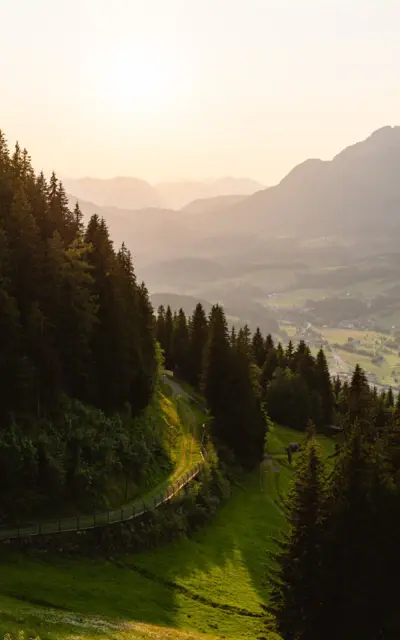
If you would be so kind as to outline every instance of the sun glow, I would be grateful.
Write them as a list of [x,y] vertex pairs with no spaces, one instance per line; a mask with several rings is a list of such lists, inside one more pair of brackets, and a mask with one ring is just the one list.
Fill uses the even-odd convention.
[[142,117],[168,111],[179,99],[185,84],[184,75],[181,65],[170,57],[166,57],[165,53],[154,47],[116,51],[104,64],[101,73],[102,100],[113,113],[128,114],[134,117]]

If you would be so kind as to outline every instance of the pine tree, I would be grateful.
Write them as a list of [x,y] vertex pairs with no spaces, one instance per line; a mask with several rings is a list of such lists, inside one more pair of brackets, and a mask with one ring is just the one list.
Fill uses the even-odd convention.
[[278,361],[278,366],[282,368],[286,367],[285,357],[285,353],[282,345],[279,341],[278,344],[276,348],[276,352]]
[[211,412],[215,419],[215,432],[217,437],[222,441],[226,440],[229,429],[229,425],[226,418],[227,408],[230,402],[231,392],[229,387],[228,376],[231,364],[231,355],[226,318],[223,309],[218,305],[214,305],[211,311],[209,321],[209,329],[207,343],[205,349],[203,370],[201,387]]
[[272,347],[267,353],[266,359],[262,370],[261,379],[261,384],[264,394],[266,393],[268,385],[272,380],[277,369],[279,365],[278,355],[276,350]]
[[391,481],[385,455],[378,440],[371,442],[357,421],[350,429],[347,440],[342,447],[336,462],[330,485],[325,528],[325,539],[322,562],[323,576],[320,595],[324,620],[330,620],[323,637],[329,640],[340,637],[348,640],[358,637],[372,640],[379,637],[386,637],[384,630],[388,617],[388,596],[391,588],[386,588],[392,574],[393,552],[395,547],[390,515],[392,499]]
[[91,342],[91,349],[93,357],[93,371],[92,375],[94,391],[94,395],[92,400],[94,404],[108,411],[114,410],[120,407],[121,399],[127,387],[126,378],[127,367],[120,322],[120,310],[116,285],[116,278],[117,260],[105,221],[94,215],[90,219],[85,236],[85,241],[90,247],[88,258],[93,280],[91,292],[98,306],[97,321],[94,326]]
[[207,341],[208,331],[208,324],[206,315],[203,307],[201,303],[198,303],[193,313],[190,324],[189,337],[189,381],[195,388],[199,388],[202,373],[205,347]]
[[165,350],[166,339],[165,322],[165,309],[163,305],[159,305],[157,310],[157,314],[155,324],[156,338],[160,345],[164,352]]
[[341,390],[342,388],[342,384],[340,379],[339,376],[336,376],[333,381],[333,388],[336,401],[337,402],[338,402],[340,395]]
[[268,355],[270,350],[274,349],[275,346],[271,334],[267,334],[265,341],[265,351],[267,357]]
[[174,320],[171,308],[168,304],[165,316],[165,342],[163,346],[165,359],[165,368],[168,370],[173,370],[175,364],[173,352],[173,340],[174,324]]
[[83,214],[80,208],[78,201],[77,201],[74,208],[72,215],[73,221],[73,234],[74,238],[78,238],[82,237],[84,231]]
[[135,401],[131,400],[132,409],[134,413],[141,411],[148,405],[153,395],[156,385],[158,363],[153,321],[154,315],[154,311],[150,301],[148,290],[142,281],[137,290],[137,303],[138,315],[135,336],[138,340],[137,347],[140,357],[139,366],[136,372],[136,378],[132,381],[131,398],[135,397]]
[[237,460],[247,468],[253,468],[261,462],[266,430],[266,424],[261,395],[261,390],[259,382],[259,370],[249,357],[247,342],[240,343],[238,340],[236,347],[231,350],[231,366],[227,376],[231,392],[230,401],[226,408],[230,430],[226,437],[225,442],[234,453]]
[[289,342],[285,352],[285,356],[286,364],[288,367],[292,368],[293,364],[294,353],[294,349],[293,344],[291,340],[289,340]]
[[317,354],[315,369],[315,388],[318,392],[321,398],[322,416],[323,425],[331,425],[333,419],[334,399],[332,391],[332,386],[327,361],[322,347]]
[[266,354],[265,341],[258,326],[252,338],[252,354],[255,362],[260,369],[263,367],[266,358]]
[[270,570],[273,586],[271,601],[276,617],[278,631],[285,639],[298,640],[319,640],[324,637],[321,633],[326,622],[321,619],[320,598],[321,579],[322,575],[321,563],[323,539],[326,487],[325,472],[321,454],[314,438],[310,437],[302,447],[297,464],[294,482],[287,499],[287,507],[289,531],[278,545],[278,551],[274,559],[278,566],[277,570]]
[[252,360],[252,356],[251,335],[250,330],[247,324],[240,328],[237,337],[237,347],[245,356],[248,360]]
[[393,408],[394,406],[394,397],[392,387],[390,386],[388,391],[387,394],[386,399],[387,405],[389,408]]
[[189,331],[185,314],[182,308],[179,311],[178,316],[175,322],[173,336],[173,344],[172,348],[174,359],[175,370],[182,379],[187,379],[189,368]]
[[367,379],[365,373],[357,363],[353,374],[349,389],[349,419],[351,424],[357,419],[361,419],[366,417],[369,415],[370,405],[370,391]]

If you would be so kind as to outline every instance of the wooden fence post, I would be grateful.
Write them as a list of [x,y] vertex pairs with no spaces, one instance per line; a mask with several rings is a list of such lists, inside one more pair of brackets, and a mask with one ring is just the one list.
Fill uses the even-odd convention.
[[122,507],[121,510],[121,521],[122,523],[124,518],[123,517],[123,513],[124,511]]
[[80,526],[79,515],[77,517],[77,531],[81,530],[80,529]]

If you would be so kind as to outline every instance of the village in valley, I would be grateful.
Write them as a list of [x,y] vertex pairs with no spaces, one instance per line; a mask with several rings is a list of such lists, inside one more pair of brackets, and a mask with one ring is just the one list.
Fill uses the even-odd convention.
[[379,391],[386,391],[391,387],[394,392],[400,392],[400,331],[393,329],[387,333],[382,333],[372,329],[356,327],[353,323],[342,323],[336,328],[325,326],[317,327],[308,322],[296,326],[284,320],[280,324],[281,330],[286,339],[296,343],[300,340],[304,340],[310,347],[312,352],[316,353],[322,346],[326,354],[331,375],[336,376],[343,380],[349,380],[356,364],[360,365],[364,370],[371,386],[376,386]]

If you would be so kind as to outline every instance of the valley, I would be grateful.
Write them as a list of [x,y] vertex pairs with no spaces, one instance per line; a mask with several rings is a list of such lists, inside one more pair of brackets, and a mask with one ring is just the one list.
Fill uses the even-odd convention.
[[[231,188],[230,195],[206,195],[175,209],[152,202],[144,208],[139,197],[134,209],[136,184],[124,181],[124,191],[111,181],[90,181],[90,191],[72,191],[80,182],[68,182],[71,206],[78,197],[85,218],[95,212],[106,219],[117,242],[124,241],[133,251],[139,277],[147,282],[155,306],[170,304],[172,309],[186,308],[196,300],[201,300],[207,310],[215,303],[224,304],[230,325],[241,326],[247,323],[252,331],[259,327],[286,342],[285,325],[303,326],[308,323],[331,330],[346,328],[378,333],[387,337],[400,331],[400,290],[398,280],[400,261],[398,252],[400,196],[398,181],[390,179],[400,160],[400,127],[387,126],[377,130],[367,138],[342,150],[330,161],[308,160],[296,166],[276,186],[260,189],[253,183],[254,192],[240,195],[233,183],[221,182],[215,188]],[[362,359],[372,381],[384,385],[395,384],[397,360],[393,350],[380,364]],[[352,367],[356,361],[348,349],[337,353]],[[80,198],[91,195],[92,203]],[[188,184],[186,194],[194,193]]]
[[390,333],[377,332],[370,329],[356,329],[351,323],[345,327],[332,328],[327,326],[319,327],[306,323],[297,327],[286,322],[281,325],[281,335],[295,343],[304,339],[314,353],[323,346],[326,354],[331,376],[350,381],[355,365],[359,364],[366,373],[370,385],[386,391],[390,388],[399,393],[400,365],[399,334],[394,331]]

